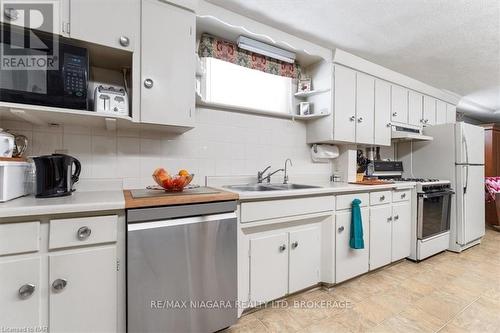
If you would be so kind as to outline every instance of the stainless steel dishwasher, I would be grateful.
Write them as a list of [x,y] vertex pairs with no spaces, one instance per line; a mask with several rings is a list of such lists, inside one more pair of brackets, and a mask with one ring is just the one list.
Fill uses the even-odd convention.
[[221,202],[137,209],[127,210],[127,327],[129,333],[162,332],[214,332],[234,324],[237,319],[237,234],[236,201]]

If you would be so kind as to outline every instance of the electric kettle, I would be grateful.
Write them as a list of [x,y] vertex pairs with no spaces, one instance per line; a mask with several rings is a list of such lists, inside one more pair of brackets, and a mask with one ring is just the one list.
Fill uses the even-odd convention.
[[53,154],[32,158],[35,164],[36,176],[36,188],[35,193],[37,198],[44,198],[65,196],[70,195],[74,191],[73,186],[79,179],[79,177],[81,170],[81,163],[75,158],[71,156],[63,154]]

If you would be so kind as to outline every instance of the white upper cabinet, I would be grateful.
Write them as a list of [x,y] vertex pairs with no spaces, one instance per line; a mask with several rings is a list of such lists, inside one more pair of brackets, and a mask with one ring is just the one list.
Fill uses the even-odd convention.
[[391,120],[391,86],[388,82],[376,79],[375,82],[375,101],[374,124],[374,145],[380,145],[391,146],[391,128],[390,124]]
[[391,108],[392,112],[391,117],[392,122],[402,123],[404,124],[408,123],[408,90],[400,86],[392,85],[391,88],[392,97],[391,98]]
[[446,123],[456,123],[456,106],[452,104],[447,104],[446,107]]
[[408,91],[408,124],[416,126],[420,126],[421,125],[423,109],[423,98],[422,94],[412,91]]
[[373,144],[374,138],[374,127],[375,95],[375,79],[372,77],[361,73],[357,73],[356,90],[356,142],[360,144]]
[[424,96],[422,119],[422,123],[426,125],[435,125],[436,123],[436,99],[432,97],[428,96]]
[[334,84],[335,88],[334,97],[334,141],[351,142],[355,142],[356,138],[356,72],[350,69],[336,65],[335,68]]
[[447,122],[447,110],[446,103],[440,100],[437,100],[436,103],[436,124],[443,124]]
[[141,111],[140,120],[144,123],[188,127],[193,125],[193,117],[195,105],[195,72],[196,68],[195,53],[195,14],[187,10],[155,0],[142,0],[141,67]]
[[69,37],[107,46],[132,51],[137,50],[140,44],[138,39],[140,28],[140,0],[69,0],[70,4],[69,8],[70,22]]

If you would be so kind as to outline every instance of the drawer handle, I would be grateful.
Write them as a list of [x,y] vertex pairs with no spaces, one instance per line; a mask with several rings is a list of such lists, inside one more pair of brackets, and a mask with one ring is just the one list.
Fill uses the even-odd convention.
[[18,292],[19,298],[24,299],[31,297],[35,290],[35,285],[33,284],[25,284],[19,288]]
[[280,246],[279,249],[280,252],[284,252],[286,249],[286,244],[285,246],[284,244]]
[[82,241],[85,240],[90,237],[91,233],[91,229],[89,227],[85,226],[82,227],[77,230],[77,235],[78,239]]
[[299,244],[298,241],[296,241],[291,244],[292,249],[296,249],[297,248]]
[[385,199],[385,195],[381,195],[383,196],[380,196],[380,201],[384,201]]
[[340,226],[338,229],[339,233],[340,232],[344,231],[344,226]]
[[402,193],[404,194],[401,194],[401,199],[404,199],[406,197],[406,193]]
[[398,220],[399,219],[399,215],[395,215],[394,218],[394,220]]
[[59,279],[54,280],[52,284],[52,288],[57,292],[59,292],[63,290],[67,285],[67,280],[61,278]]

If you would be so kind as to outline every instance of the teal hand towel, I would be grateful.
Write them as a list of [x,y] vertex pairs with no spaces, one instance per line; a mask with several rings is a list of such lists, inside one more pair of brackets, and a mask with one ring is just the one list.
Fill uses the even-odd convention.
[[350,232],[350,239],[349,244],[352,249],[364,249],[363,231],[361,211],[359,206],[361,202],[359,199],[354,199],[352,202],[351,225]]

